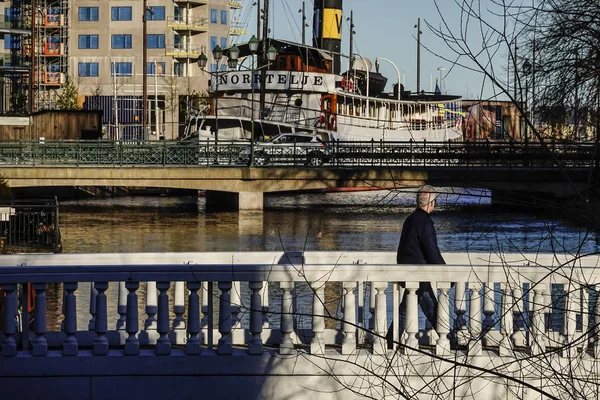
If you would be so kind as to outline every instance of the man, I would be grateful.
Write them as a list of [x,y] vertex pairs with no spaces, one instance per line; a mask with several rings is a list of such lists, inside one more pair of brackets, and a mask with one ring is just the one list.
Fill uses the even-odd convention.
[[425,185],[417,193],[417,209],[408,217],[404,223],[397,253],[397,264],[446,264],[438,248],[435,228],[429,214],[434,210],[435,204],[435,194],[431,186]]
[[[403,225],[401,236],[397,253],[397,264],[446,264],[438,247],[435,228],[431,219],[430,214],[434,209],[435,205],[435,192],[431,186],[426,185],[419,190],[416,197],[417,203],[417,208],[406,220]],[[420,288],[416,291],[422,310],[432,326],[436,326],[437,314],[437,305],[436,296],[433,291],[430,283],[421,283]]]

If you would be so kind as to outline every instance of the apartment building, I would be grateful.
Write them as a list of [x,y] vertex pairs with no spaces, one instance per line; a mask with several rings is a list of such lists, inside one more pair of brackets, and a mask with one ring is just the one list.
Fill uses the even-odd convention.
[[[210,75],[200,70],[196,62],[202,51],[210,58],[212,49],[217,45],[227,48],[231,37],[242,32],[238,27],[232,28],[233,16],[242,6],[241,1],[219,0],[147,0],[146,11],[141,0],[14,0],[4,3],[5,21],[30,19],[32,4],[35,8],[34,27],[29,23],[34,40],[34,110],[54,108],[58,94],[69,78],[78,86],[79,103],[86,109],[99,109],[103,111],[106,137],[116,139],[162,138],[173,139],[180,135],[190,105],[189,98],[207,91]],[[4,34],[5,52],[19,52],[26,58],[31,56],[31,50],[22,47],[23,35]],[[143,82],[144,72],[147,80],[147,119],[148,129],[145,134],[141,131]],[[144,44],[147,50],[146,66],[142,64]],[[146,18],[146,39],[143,35],[144,13]],[[216,64],[212,62],[210,68],[216,70]]]

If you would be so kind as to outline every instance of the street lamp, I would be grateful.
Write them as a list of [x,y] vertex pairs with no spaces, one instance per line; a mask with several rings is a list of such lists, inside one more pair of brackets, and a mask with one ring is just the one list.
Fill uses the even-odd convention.
[[525,145],[527,148],[528,140],[528,77],[532,71],[532,64],[526,59],[523,63],[522,67],[523,73],[525,77],[525,100],[524,105],[525,111],[524,109],[525,121]]

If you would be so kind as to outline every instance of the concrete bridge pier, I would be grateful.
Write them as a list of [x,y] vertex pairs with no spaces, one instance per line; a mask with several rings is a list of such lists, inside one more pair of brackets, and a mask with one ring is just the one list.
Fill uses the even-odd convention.
[[250,210],[263,210],[263,192],[229,192],[209,190],[205,191],[206,203],[206,211],[227,211]]

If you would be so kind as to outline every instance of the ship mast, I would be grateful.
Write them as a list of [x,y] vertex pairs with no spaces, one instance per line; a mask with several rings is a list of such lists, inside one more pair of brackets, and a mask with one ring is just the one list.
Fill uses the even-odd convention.
[[353,70],[354,66],[353,42],[354,29],[353,18],[353,10],[351,10],[350,15],[350,29],[349,50],[349,70]]
[[[266,61],[266,57],[268,49],[268,43],[269,9],[269,0],[264,0],[263,20],[262,29],[263,27],[262,44],[262,53],[258,59],[259,68],[263,67],[264,62]],[[266,80],[266,68],[261,68],[260,91],[260,98],[259,102],[260,108],[260,114],[259,118],[263,119],[264,115],[264,111],[266,94],[265,90]]]

